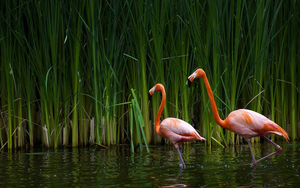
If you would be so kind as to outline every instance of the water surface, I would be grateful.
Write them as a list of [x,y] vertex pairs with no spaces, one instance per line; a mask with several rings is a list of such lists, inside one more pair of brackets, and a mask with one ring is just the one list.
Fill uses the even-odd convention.
[[[76,148],[51,150],[6,151],[0,152],[0,163],[1,167],[0,178],[0,187],[87,187],[185,187],[277,187],[279,186],[290,187],[300,186],[300,143],[280,143],[283,148],[283,152],[260,162],[256,167],[249,165],[252,162],[249,147],[244,145],[226,148],[224,149],[218,146],[209,148],[202,144],[185,145],[183,149],[183,156],[186,166],[185,170],[179,167],[179,158],[176,149],[172,146],[150,146],[150,153],[144,152],[131,153],[128,146],[121,146],[105,149],[98,147],[80,149]],[[273,146],[268,143],[259,144],[253,145],[253,150],[257,159],[275,150]]]

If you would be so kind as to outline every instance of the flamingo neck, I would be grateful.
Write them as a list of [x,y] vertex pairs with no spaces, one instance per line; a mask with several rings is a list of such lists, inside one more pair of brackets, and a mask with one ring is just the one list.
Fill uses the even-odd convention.
[[162,100],[159,108],[157,114],[155,121],[155,129],[158,135],[159,134],[160,136],[160,120],[163,109],[165,105],[166,99],[166,94],[164,89],[163,89],[161,90],[160,90],[162,94]]
[[203,77],[202,77],[205,84],[206,88],[210,101],[214,118],[217,124],[224,128],[225,128],[226,124],[225,126],[224,120],[221,119],[218,112],[216,105],[210,85],[206,76],[206,75],[205,73]]

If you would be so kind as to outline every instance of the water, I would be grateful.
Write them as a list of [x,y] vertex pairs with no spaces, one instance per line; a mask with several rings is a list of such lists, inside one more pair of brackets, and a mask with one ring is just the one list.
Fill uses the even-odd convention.
[[[260,162],[255,168],[249,165],[252,161],[249,149],[247,145],[226,148],[224,149],[218,146],[209,148],[201,144],[185,145],[183,149],[183,157],[186,165],[186,169],[180,169],[177,151],[173,146],[150,146],[150,153],[144,152],[137,152],[132,154],[127,146],[114,147],[110,149],[97,148],[48,150],[16,151],[4,151],[0,153],[0,163],[1,167],[0,176],[0,187],[160,187],[185,187],[276,187],[280,186],[289,187],[298,187],[300,184],[300,143],[280,143],[283,148],[283,152]],[[275,150],[273,146],[267,143],[254,145],[253,148],[257,159]]]

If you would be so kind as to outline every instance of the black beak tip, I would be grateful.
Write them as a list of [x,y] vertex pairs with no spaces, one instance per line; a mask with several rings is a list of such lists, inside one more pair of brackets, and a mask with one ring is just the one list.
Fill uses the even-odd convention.
[[152,96],[149,92],[148,94],[148,100],[150,101],[152,98]]
[[192,82],[188,79],[188,87],[190,87]]

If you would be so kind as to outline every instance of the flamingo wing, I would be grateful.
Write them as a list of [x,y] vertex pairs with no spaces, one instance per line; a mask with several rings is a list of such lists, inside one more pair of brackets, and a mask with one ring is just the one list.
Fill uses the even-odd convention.
[[266,135],[271,134],[276,134],[282,136],[284,136],[287,141],[288,141],[288,134],[278,125],[269,119],[262,115],[256,112],[250,110],[244,109],[240,109],[230,113],[228,117],[228,120],[230,124],[230,129],[237,134],[238,134],[245,138],[250,138],[258,136]]
[[205,140],[205,138],[201,137],[199,134],[191,125],[184,121],[180,119],[174,118],[167,118],[163,120],[160,125],[162,137],[165,137],[169,139],[174,143],[189,141],[198,140]]

